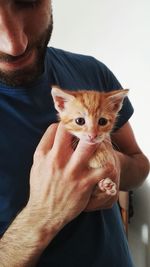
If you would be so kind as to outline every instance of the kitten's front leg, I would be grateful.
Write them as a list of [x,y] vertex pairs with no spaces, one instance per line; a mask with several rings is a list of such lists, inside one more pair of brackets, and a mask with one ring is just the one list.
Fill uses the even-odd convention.
[[[117,193],[117,188],[116,183],[114,183],[108,176],[107,178],[100,180],[95,189],[93,193],[93,194],[95,197],[98,193],[99,195],[99,190],[103,191],[101,192],[106,192],[107,195],[115,196]],[[105,165],[107,161],[113,162],[114,160],[114,159],[106,150],[104,151],[97,151],[92,159],[90,160],[89,165],[92,168],[103,168]]]
[[110,178],[106,178],[101,180],[100,181],[98,184],[98,186],[101,191],[106,192],[107,195],[111,195],[112,196],[116,195],[117,191],[116,187],[116,183],[114,183]]
[[95,196],[99,195],[100,191],[105,192],[106,192],[107,195],[114,196],[117,194],[117,188],[116,183],[114,183],[111,179],[107,177],[107,178],[100,180],[98,184],[96,186],[92,194],[92,196],[93,196],[97,197]]

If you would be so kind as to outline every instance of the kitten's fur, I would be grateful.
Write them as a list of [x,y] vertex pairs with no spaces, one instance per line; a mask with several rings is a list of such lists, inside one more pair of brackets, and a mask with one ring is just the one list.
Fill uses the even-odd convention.
[[[69,132],[78,138],[92,145],[92,144],[99,143],[99,145],[95,153],[89,162],[89,167],[96,168],[103,167],[107,161],[114,162],[114,158],[111,153],[109,153],[111,145],[109,139],[111,133],[115,125],[116,119],[121,108],[123,103],[124,98],[126,97],[129,90],[117,90],[109,92],[87,91],[88,90],[74,91],[69,91],[63,90],[57,87],[58,86],[53,86],[52,91],[52,95],[54,102],[56,110],[58,111],[59,117],[61,121]],[[100,181],[99,186],[102,191],[106,191],[107,194],[114,195],[116,194],[116,185],[108,178],[107,178]]]

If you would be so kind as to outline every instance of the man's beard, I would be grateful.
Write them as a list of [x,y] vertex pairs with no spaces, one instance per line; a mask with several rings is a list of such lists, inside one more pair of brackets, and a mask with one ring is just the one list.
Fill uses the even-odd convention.
[[[53,20],[51,16],[51,20],[48,27],[38,40],[35,41],[34,44],[30,45],[25,53],[27,53],[35,49],[36,59],[32,65],[23,68],[19,70],[20,69],[10,72],[12,71],[4,71],[0,69],[0,82],[1,82],[9,86],[17,87],[18,86],[26,86],[28,87],[31,83],[35,81],[44,70],[44,62],[47,45],[50,39],[52,33],[53,27]],[[16,59],[12,56],[6,55],[3,56],[3,61],[10,62]]]

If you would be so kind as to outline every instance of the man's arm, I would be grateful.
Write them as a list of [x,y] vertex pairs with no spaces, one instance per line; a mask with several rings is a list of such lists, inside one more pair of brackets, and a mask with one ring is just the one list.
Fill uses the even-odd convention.
[[40,256],[43,251],[61,229],[69,222],[79,215],[84,210],[88,203],[94,187],[98,182],[100,178],[102,179],[109,175],[109,170],[105,170],[89,169],[87,164],[88,160],[94,152],[96,147],[79,142],[75,152],[72,147],[72,137],[59,123],[59,126],[53,125],[49,127],[39,144],[34,155],[34,160],[30,176],[30,195],[29,200],[25,208],[20,213],[12,223],[8,229],[4,234],[0,241],[0,267],[31,267],[35,266]]
[[150,166],[147,158],[143,153],[139,147],[137,143],[132,129],[129,123],[129,122],[122,127],[112,135],[112,142],[117,145],[117,146],[119,150],[117,153],[118,158],[120,163],[120,168],[121,172],[120,177],[120,190],[125,191],[136,188],[142,184],[148,175]]
[[[46,246],[47,242],[45,234],[42,230],[42,223],[40,226],[40,216],[38,219],[33,210],[30,211],[28,208],[25,208],[16,218],[13,222],[0,240],[0,267],[31,267],[35,266],[41,254]],[[57,232],[56,229],[56,224],[55,226],[55,230],[51,222],[49,234],[49,243],[53,239]]]

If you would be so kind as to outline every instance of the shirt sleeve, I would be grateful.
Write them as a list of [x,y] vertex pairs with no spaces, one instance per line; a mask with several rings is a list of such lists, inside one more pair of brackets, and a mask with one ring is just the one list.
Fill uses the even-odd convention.
[[[103,72],[104,90],[106,91],[110,91],[114,90],[123,89],[123,88],[115,76],[109,68],[102,63],[98,61],[97,62],[97,63],[102,70],[103,67]],[[114,131],[115,131],[120,128],[130,119],[133,114],[134,110],[132,105],[128,97],[127,96],[124,100],[122,108],[119,113],[119,114]]]

